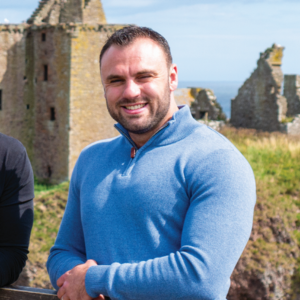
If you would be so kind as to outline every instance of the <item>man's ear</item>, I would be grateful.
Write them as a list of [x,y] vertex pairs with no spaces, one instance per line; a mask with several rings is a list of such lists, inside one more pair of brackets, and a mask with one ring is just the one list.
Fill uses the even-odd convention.
[[176,89],[178,85],[178,73],[176,64],[172,64],[170,67],[169,76],[169,81],[170,91],[172,91],[176,90]]

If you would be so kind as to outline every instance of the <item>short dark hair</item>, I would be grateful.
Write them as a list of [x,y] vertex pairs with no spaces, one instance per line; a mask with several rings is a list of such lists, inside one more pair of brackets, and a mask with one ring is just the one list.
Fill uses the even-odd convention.
[[162,49],[166,56],[166,60],[168,65],[172,65],[172,57],[169,45],[166,39],[161,35],[155,31],[151,29],[146,27],[142,27],[131,25],[132,26],[127,26],[113,33],[108,39],[102,49],[100,55],[100,67],[101,65],[101,60],[104,54],[112,45],[125,46],[129,45],[139,38],[148,38],[156,42]]

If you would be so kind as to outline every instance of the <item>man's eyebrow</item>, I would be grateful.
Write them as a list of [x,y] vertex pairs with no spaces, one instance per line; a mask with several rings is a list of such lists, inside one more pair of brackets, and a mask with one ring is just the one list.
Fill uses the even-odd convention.
[[106,79],[108,81],[114,79],[118,79],[122,78],[122,76],[114,74],[109,75]]
[[156,71],[152,70],[142,70],[138,72],[137,71],[136,75],[141,75],[150,74],[157,75],[158,73]]
[[[136,73],[135,76],[145,75],[147,74],[151,74],[155,76],[158,74],[155,70],[150,70],[144,69],[146,70],[142,70]],[[109,81],[115,79],[120,79],[124,78],[123,76],[115,74],[113,74],[109,75],[106,79],[106,81]]]

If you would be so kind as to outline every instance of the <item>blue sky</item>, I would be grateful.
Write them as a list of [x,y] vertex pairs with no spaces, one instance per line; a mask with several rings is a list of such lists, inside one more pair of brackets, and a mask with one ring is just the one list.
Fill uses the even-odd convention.
[[[150,27],[159,32],[166,37],[170,44],[174,60],[179,69],[179,80],[184,81],[244,81],[256,67],[256,62],[261,52],[275,43],[285,46],[282,70],[287,74],[300,74],[300,0],[184,0],[101,0],[109,23],[135,24]],[[6,1],[2,0],[0,4],[0,23],[4,23],[4,18],[13,23],[17,23],[27,19],[38,4],[38,0],[14,0]]]

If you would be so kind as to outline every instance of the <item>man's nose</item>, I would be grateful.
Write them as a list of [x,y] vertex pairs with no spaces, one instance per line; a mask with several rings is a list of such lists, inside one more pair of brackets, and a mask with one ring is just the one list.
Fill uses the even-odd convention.
[[134,80],[130,80],[125,84],[123,94],[123,98],[132,99],[139,97],[141,92],[140,87]]

